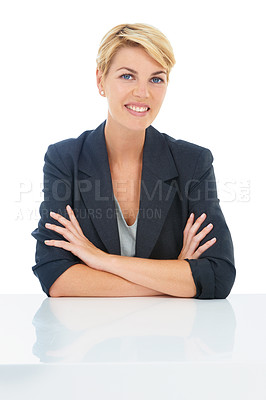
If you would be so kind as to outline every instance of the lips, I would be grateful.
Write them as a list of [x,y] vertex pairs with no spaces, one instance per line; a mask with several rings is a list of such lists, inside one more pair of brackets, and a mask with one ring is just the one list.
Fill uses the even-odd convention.
[[134,113],[134,115],[138,115],[145,114],[149,111],[150,107],[148,105],[141,103],[129,103],[131,104],[126,104],[125,107],[132,113]]

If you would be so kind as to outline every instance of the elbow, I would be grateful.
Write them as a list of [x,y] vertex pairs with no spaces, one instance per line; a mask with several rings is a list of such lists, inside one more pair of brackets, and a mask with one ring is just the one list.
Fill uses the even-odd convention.
[[215,294],[213,298],[214,299],[226,299],[230,293],[231,289],[229,290],[225,288],[224,290],[218,292],[218,290]]
[[52,288],[50,288],[49,293],[49,297],[54,298],[61,297],[61,294],[56,290]]
[[72,282],[73,280],[73,274],[69,274],[68,270],[71,271],[73,266],[79,265],[79,263],[72,262],[71,260],[59,259],[61,260],[53,260],[46,263],[43,261],[37,267],[34,272],[39,280],[43,290],[48,297],[65,297],[70,296]]
[[64,296],[62,292],[62,288],[59,281],[58,282],[58,278],[52,285],[49,290],[49,296],[53,298],[63,297]]
[[230,293],[234,283],[235,282],[236,272],[234,265],[230,263],[227,263],[227,272],[226,269],[223,269],[224,272],[215,276],[215,282],[214,299],[226,299]]
[[53,298],[57,298],[62,296],[58,293],[52,290],[50,290],[49,293],[49,297]]
[[71,273],[69,277],[70,270],[71,272],[73,266],[71,266],[60,275],[59,276],[53,283],[50,287],[49,292],[49,296],[53,298],[64,297],[68,297],[73,296],[73,290],[71,290],[71,285],[73,278],[72,274]]
[[183,291],[182,296],[180,296],[180,292],[176,297],[192,298],[196,298],[195,297],[197,293],[196,284],[195,286],[194,280],[191,285],[187,289]]
[[195,298],[197,292],[195,286],[195,289],[186,289],[178,290],[178,292],[173,294],[169,293],[165,293],[173,297],[180,298]]
[[234,283],[236,274],[234,263],[228,260],[216,259],[212,258],[206,259],[203,258],[198,260],[189,260],[197,290],[195,298],[200,299],[225,299],[230,293]]

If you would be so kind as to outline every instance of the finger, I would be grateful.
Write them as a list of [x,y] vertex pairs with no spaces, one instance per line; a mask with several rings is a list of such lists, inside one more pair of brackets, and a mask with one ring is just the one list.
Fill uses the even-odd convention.
[[70,221],[61,215],[57,213],[51,211],[50,214],[51,217],[57,221],[71,232],[76,236],[77,236],[77,232],[71,221]]
[[188,254],[189,250],[190,243],[191,239],[189,241],[188,239],[188,235],[191,228],[193,224],[195,215],[193,214],[195,213],[191,213],[187,221],[183,234],[183,243],[182,254]]
[[204,228],[196,235],[192,237],[193,236],[189,236],[189,238],[187,242],[188,249],[190,254],[193,255],[194,253],[197,249],[200,244],[200,243],[213,228],[213,224],[210,223]]
[[44,243],[48,246],[53,246],[55,247],[64,249],[68,251],[72,251],[73,246],[69,242],[56,240],[45,240]]
[[70,221],[64,217],[62,215],[52,211],[50,212],[50,216],[61,224],[66,227],[66,226],[70,224]]
[[192,226],[188,234],[188,235],[190,238],[196,235],[196,234],[202,223],[203,223],[207,216],[204,212],[200,217],[198,217],[194,224]]
[[77,219],[75,215],[73,210],[72,209],[68,204],[66,208],[66,209],[68,213],[70,220],[78,233],[82,236],[84,236],[84,235]]
[[187,221],[184,231],[183,235],[185,239],[187,237],[188,233],[192,226],[194,221],[194,213],[191,213]]
[[204,213],[199,217],[198,217],[195,223],[191,226],[186,235],[186,240],[184,240],[184,251],[188,254],[192,256],[196,250],[200,242],[196,236],[195,236],[199,228],[203,222],[206,218],[206,214]]
[[64,238],[70,242],[74,242],[76,238],[76,237],[72,232],[65,228],[61,227],[57,225],[46,223],[45,226],[45,228],[56,232],[63,236]]
[[209,224],[204,228],[195,236],[194,236],[193,240],[199,244],[213,228],[213,224],[209,223],[211,224]]
[[193,254],[192,258],[195,259],[200,258],[198,257],[202,254],[213,245],[215,244],[216,240],[216,238],[212,238],[212,239],[208,241],[197,249],[197,251]]

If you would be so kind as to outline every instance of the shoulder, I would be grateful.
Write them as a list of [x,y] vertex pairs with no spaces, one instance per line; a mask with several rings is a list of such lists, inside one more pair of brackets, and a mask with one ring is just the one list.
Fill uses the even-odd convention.
[[87,137],[91,134],[92,130],[87,130],[89,131],[84,131],[81,135],[76,138],[69,138],[49,145],[46,153],[44,159],[46,163],[51,163],[58,167],[64,167],[65,170],[72,170],[74,165],[76,164],[85,141]]
[[50,145],[49,146],[47,151],[51,154],[54,153],[60,154],[64,154],[65,155],[69,153],[73,154],[80,150],[83,146],[84,142],[88,136],[92,131],[92,130],[88,131],[84,131],[81,135],[76,138],[70,138],[54,143]]
[[179,139],[176,139],[166,134],[163,134],[169,146],[172,150],[180,155],[182,154],[186,157],[189,156],[193,157],[202,156],[200,155],[206,156],[211,154],[211,151],[207,148],[194,143]]
[[196,163],[203,160],[212,163],[213,161],[213,157],[212,153],[208,148],[183,140],[174,138],[168,134],[157,131],[159,135],[163,138],[172,154],[173,158],[181,163],[185,162],[185,164],[190,163]]
[[168,155],[173,161],[179,174],[180,178],[188,179],[194,177],[203,176],[212,166],[213,160],[213,156],[211,152],[208,148],[183,140],[174,138],[168,134],[164,133],[154,130],[153,132],[158,139],[156,140],[157,146],[161,146],[161,148],[166,146],[168,150]]

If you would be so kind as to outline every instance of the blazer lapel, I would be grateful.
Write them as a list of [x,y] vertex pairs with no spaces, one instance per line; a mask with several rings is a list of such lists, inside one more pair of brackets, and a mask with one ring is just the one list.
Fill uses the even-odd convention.
[[120,247],[119,235],[116,217],[116,211],[113,193],[113,189],[104,132],[105,120],[98,128],[88,134],[83,146],[79,162],[79,177],[80,193],[89,212],[90,217],[99,235],[107,250],[111,254],[121,254]]
[[[137,227],[136,246],[136,257],[149,258],[159,236],[167,215],[176,193],[176,187],[171,185],[171,180],[179,175],[164,136],[151,126],[146,129],[143,156],[140,201]],[[113,190],[111,175],[104,133],[104,129],[106,121],[104,121],[98,128],[88,134],[84,142],[79,161],[79,182],[81,195],[88,210],[93,210],[90,214],[91,219],[100,237],[109,253],[114,254],[120,254],[120,244]]]
[[136,246],[136,257],[149,258],[159,236],[171,205],[177,192],[176,185],[171,186],[172,180],[178,176],[178,173],[171,153],[167,144],[164,135],[151,126],[146,130],[143,154],[143,161],[141,185],[140,205],[137,229]]

